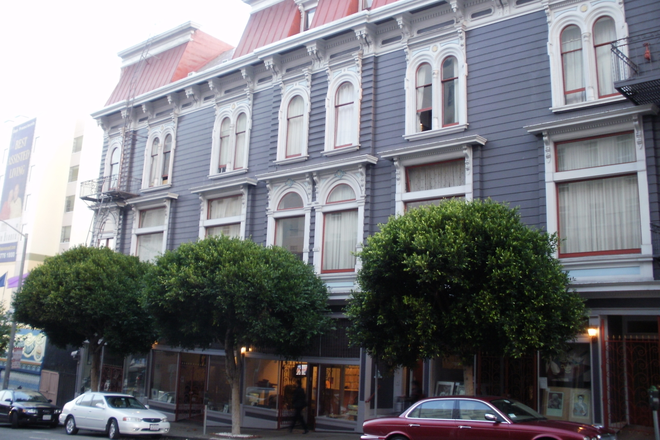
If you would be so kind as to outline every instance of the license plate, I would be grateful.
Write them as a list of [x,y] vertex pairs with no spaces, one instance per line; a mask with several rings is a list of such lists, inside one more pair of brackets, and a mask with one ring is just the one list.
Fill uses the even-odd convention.
[[43,415],[43,420],[51,420],[51,415]]
[[157,424],[151,424],[149,429],[151,430],[149,431],[159,431],[159,425]]

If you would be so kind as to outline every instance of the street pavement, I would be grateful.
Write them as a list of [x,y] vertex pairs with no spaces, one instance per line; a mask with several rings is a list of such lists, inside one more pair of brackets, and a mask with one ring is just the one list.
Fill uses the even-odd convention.
[[286,428],[277,430],[267,429],[241,428],[241,436],[231,436],[231,426],[207,426],[205,435],[202,424],[193,422],[183,421],[179,422],[171,422],[171,429],[169,434],[165,438],[169,440],[201,440],[199,439],[212,440],[243,439],[275,439],[282,440],[287,439],[310,440],[359,440],[361,433],[351,432],[346,433],[309,431],[306,435],[302,429],[295,429],[291,434]]

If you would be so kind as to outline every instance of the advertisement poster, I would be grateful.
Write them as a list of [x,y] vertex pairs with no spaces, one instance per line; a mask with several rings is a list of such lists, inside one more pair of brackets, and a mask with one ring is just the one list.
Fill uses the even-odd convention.
[[[19,231],[21,227],[21,220],[30,161],[34,139],[36,119],[32,119],[13,128],[7,159],[7,167],[5,171],[3,188],[0,200],[0,219],[6,222]],[[20,235],[5,224],[0,222],[0,263],[16,261],[18,244],[20,240]]]

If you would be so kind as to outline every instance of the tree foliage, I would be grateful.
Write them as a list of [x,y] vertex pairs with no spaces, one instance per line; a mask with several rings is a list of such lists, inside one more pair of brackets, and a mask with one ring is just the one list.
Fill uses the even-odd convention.
[[186,243],[158,258],[148,278],[146,294],[147,308],[156,319],[160,331],[168,344],[181,346],[185,348],[204,347],[216,341],[225,347],[227,374],[232,390],[232,432],[240,433],[239,389],[242,360],[240,347],[266,348],[285,358],[295,358],[325,331],[329,323],[327,312],[327,289],[311,268],[285,249],[278,247],[264,247],[247,240],[233,239],[223,236],[209,238],[193,243]]
[[4,353],[7,349],[11,330],[11,317],[9,313],[5,310],[2,304],[0,304],[0,353]]
[[585,306],[578,294],[568,289],[569,278],[554,255],[558,237],[524,226],[518,212],[491,200],[479,201],[448,200],[439,205],[410,210],[405,215],[391,218],[369,241],[360,255],[363,265],[357,277],[361,290],[353,295],[346,312],[352,323],[348,333],[352,342],[366,348],[371,355],[386,362],[392,368],[403,366],[411,367],[420,359],[459,355],[467,364],[478,351],[517,358],[534,349],[549,354],[561,352],[584,328]]
[[13,304],[17,321],[43,330],[51,343],[62,348],[69,344],[80,348],[86,340],[93,356],[91,377],[92,389],[98,389],[98,373],[101,351],[104,344],[118,355],[148,352],[156,338],[153,323],[143,310],[141,297],[144,278],[148,264],[140,262],[137,258],[114,252],[110,249],[79,246],[45,260],[44,264],[33,269],[14,299]]

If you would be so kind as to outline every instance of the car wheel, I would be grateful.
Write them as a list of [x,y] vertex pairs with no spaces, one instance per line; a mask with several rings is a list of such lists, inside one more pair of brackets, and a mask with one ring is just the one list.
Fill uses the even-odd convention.
[[19,421],[17,412],[12,412],[10,416],[10,421],[12,429],[20,428],[19,427]]
[[78,433],[78,429],[76,426],[75,420],[73,416],[69,416],[66,420],[65,425],[65,430],[68,435],[74,435]]
[[108,438],[113,439],[118,439],[120,436],[120,434],[118,426],[116,420],[112,419],[109,424],[108,427]]

